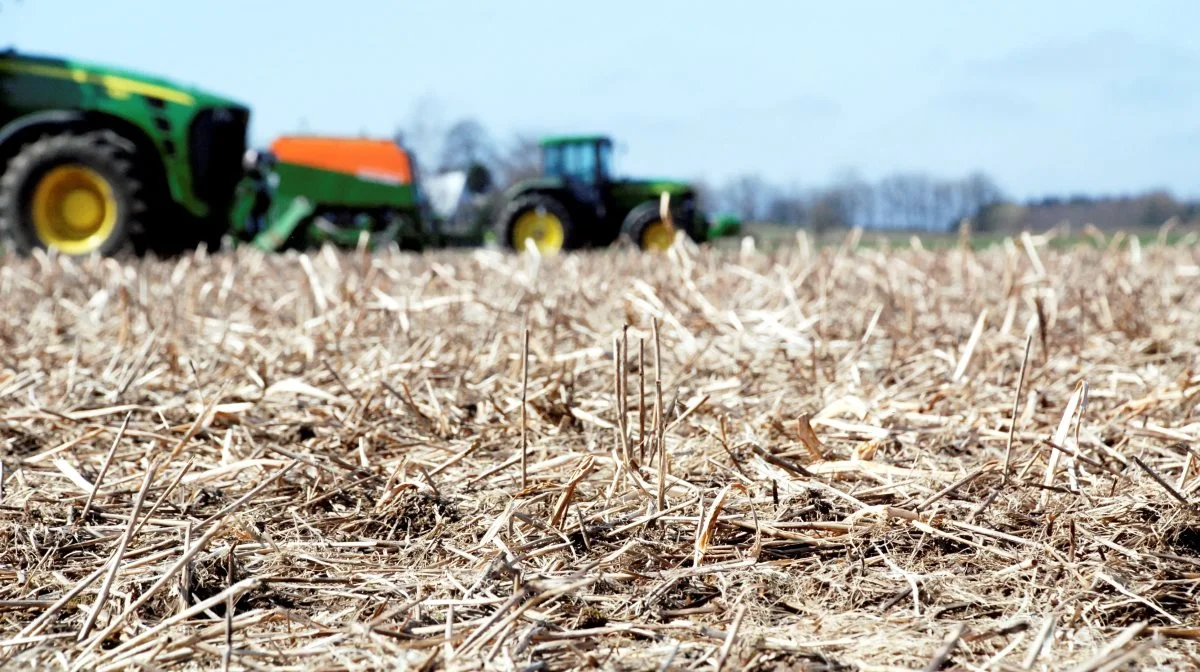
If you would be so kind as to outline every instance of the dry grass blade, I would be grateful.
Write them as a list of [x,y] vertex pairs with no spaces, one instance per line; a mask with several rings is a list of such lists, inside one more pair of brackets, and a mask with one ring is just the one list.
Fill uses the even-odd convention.
[[521,486],[522,490],[528,487],[527,476],[528,444],[527,437],[527,415],[528,399],[527,395],[528,385],[528,357],[529,331],[527,327],[523,332],[522,347],[522,375],[520,428]]
[[716,670],[719,672],[724,669],[737,639],[746,611],[745,605],[739,605],[724,642],[718,655],[716,666]]
[[943,668],[959,643],[966,631],[966,624],[959,624],[943,646],[936,653],[927,665],[923,668],[923,672],[935,672]]
[[112,459],[118,446],[126,431],[132,412],[127,413],[117,434],[112,443],[108,452],[105,456],[100,472],[97,476],[94,486],[89,494],[87,499],[80,514],[80,518],[86,518],[90,510],[97,491],[99,490],[111,464]]
[[1006,441],[1003,466],[1003,483],[1007,485],[1010,474],[1011,457],[1013,442],[1014,441],[1021,398],[1025,382],[1027,365],[1032,341],[1032,334],[1029,334],[1026,338],[1018,380],[1018,384],[1014,396],[1008,436]]
[[956,382],[960,380],[964,375],[979,341],[983,331],[988,313],[988,309],[984,308],[980,313],[959,361],[952,375],[952,380]]
[[1191,508],[1192,504],[1173,486],[1149,466],[1139,457],[1135,455],[1131,458],[1134,463],[1160,485],[1173,498],[1185,507]]
[[654,346],[655,396],[653,441],[657,449],[657,461],[658,467],[656,504],[659,511],[666,509],[666,501],[665,497],[667,476],[669,471],[668,463],[668,456],[665,443],[665,415],[666,411],[663,406],[661,368],[661,346],[657,318],[652,318],[652,330]]
[[155,474],[157,468],[153,465],[146,472],[143,483],[136,496],[126,529],[120,539],[109,565],[108,573],[97,597],[89,612],[88,616],[78,634],[77,641],[81,642],[85,640],[101,610],[108,595],[119,568],[129,542],[132,537],[138,522],[138,517]]
[[1087,388],[1086,383],[1081,381],[1070,398],[1064,410],[1057,429],[1054,435],[1051,447],[1051,456],[1047,463],[1042,484],[1043,490],[1039,505],[1039,510],[1045,510],[1053,491],[1052,487],[1058,472],[1058,466],[1063,452],[1062,448],[1066,447],[1071,425],[1078,411],[1081,417]]
[[813,461],[821,461],[826,460],[825,447],[810,424],[810,420],[808,414],[802,414],[797,420],[797,425],[800,441],[808,452]]
[[592,456],[585,455],[581,460],[578,468],[563,488],[551,518],[550,526],[561,529],[565,521],[568,509],[577,487],[591,472],[595,462]]
[[1032,644],[1029,648],[1021,666],[1025,670],[1030,670],[1041,656],[1046,653],[1047,646],[1051,642],[1053,634],[1058,622],[1058,618],[1057,614],[1051,614],[1045,617],[1041,630],[1038,633]]
[[1092,659],[1072,668],[1071,672],[1091,672],[1106,666],[1137,638],[1146,630],[1148,623],[1143,621],[1132,624],[1120,632],[1118,636],[1100,650]]
[[694,547],[693,562],[694,567],[700,565],[705,551],[708,547],[715,532],[716,524],[724,504],[725,499],[731,486],[726,485],[718,494],[705,513],[700,519],[700,525],[697,531]]

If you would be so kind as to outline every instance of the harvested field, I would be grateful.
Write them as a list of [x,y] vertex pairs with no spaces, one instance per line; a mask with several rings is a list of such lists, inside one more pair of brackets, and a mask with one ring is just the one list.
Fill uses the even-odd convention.
[[1199,255],[1190,247],[1054,250],[1031,239],[981,252],[788,247],[762,254],[680,248],[665,259],[618,251],[539,260],[491,253],[263,255],[249,250],[166,261],[7,259],[0,269],[0,659],[6,669],[312,669],[699,670],[1070,669],[1183,669],[1200,664],[1200,451]]

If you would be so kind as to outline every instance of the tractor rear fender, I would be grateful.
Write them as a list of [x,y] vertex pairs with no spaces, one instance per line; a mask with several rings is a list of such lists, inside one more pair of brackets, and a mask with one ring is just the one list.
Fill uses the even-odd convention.
[[518,198],[530,195],[539,195],[553,198],[574,214],[574,204],[573,200],[561,184],[526,184],[524,185],[517,185],[499,194],[498,199],[502,207]]
[[502,198],[507,201],[528,193],[544,193],[550,195],[556,195],[565,187],[562,179],[550,177],[534,177],[521,180],[509,186],[501,192]]
[[532,194],[536,194],[548,196],[561,200],[566,197],[565,190],[561,187],[531,187],[514,192],[508,195],[509,200],[521,196]]
[[659,214],[659,203],[655,201],[646,201],[631,209],[624,218],[621,224],[620,233],[624,235],[631,235],[634,225],[641,219],[647,216]]
[[80,125],[85,121],[85,116],[78,112],[62,110],[50,110],[19,117],[0,128],[0,165],[5,165],[19,151],[21,147],[34,141],[40,136],[62,128]]
[[585,223],[597,221],[598,213],[593,204],[586,200],[581,200],[576,192],[566,185],[555,188],[549,188],[533,189],[522,193],[535,193],[547,196],[556,200],[566,209],[570,216],[585,225],[590,228],[591,224],[584,224]]

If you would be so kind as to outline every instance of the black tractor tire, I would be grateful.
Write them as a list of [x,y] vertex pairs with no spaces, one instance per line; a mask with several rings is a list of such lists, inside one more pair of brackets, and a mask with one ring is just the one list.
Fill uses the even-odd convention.
[[221,218],[218,213],[205,217],[197,217],[178,204],[171,202],[169,198],[163,198],[157,207],[150,208],[155,214],[156,226],[146,231],[144,235],[137,240],[138,249],[153,253],[165,259],[194,252],[203,243],[207,253],[214,254],[222,249],[224,236],[228,229],[228,221]]
[[502,208],[496,220],[495,231],[498,240],[504,248],[518,252],[523,252],[524,248],[518,248],[513,238],[515,226],[520,216],[532,211],[543,211],[557,218],[562,227],[563,242],[561,247],[562,251],[579,249],[585,245],[585,237],[566,207],[556,199],[546,194],[534,193],[519,196],[513,199]]
[[[160,258],[170,258],[194,252],[204,242],[207,253],[212,254],[221,250],[228,223],[218,217],[201,218],[196,216],[177,203],[172,202],[167,195],[156,200],[146,199],[144,212],[153,214],[153,226],[144,226],[137,231],[133,239],[133,252],[140,256],[152,254]],[[151,220],[144,216],[138,223],[146,223]]]
[[111,191],[116,217],[111,233],[100,243],[85,251],[69,252],[59,248],[58,253],[67,256],[87,256],[94,253],[109,257],[134,252],[134,238],[145,230],[141,220],[147,208],[143,193],[143,182],[136,177],[132,148],[118,136],[106,131],[66,132],[41,138],[25,146],[11,159],[0,178],[0,236],[7,240],[18,254],[28,255],[35,249],[49,249],[50,245],[39,236],[34,223],[32,201],[39,182],[53,169],[68,165],[78,165],[89,169],[100,177]]
[[626,216],[622,224],[621,237],[626,238],[639,249],[646,250],[646,242],[644,236],[647,230],[652,226],[662,222],[659,201],[646,201],[633,208]]

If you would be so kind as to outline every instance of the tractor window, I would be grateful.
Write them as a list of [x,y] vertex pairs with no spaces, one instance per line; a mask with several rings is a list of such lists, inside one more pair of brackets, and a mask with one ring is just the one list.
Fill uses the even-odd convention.
[[543,171],[545,175],[555,177],[560,177],[564,175],[564,159],[563,146],[558,145],[544,147],[543,152]]
[[599,167],[599,174],[602,179],[608,179],[612,174],[612,146],[608,143],[602,143],[598,145]]
[[595,183],[598,177],[607,177],[609,168],[610,152],[608,145],[598,146],[590,141],[547,145],[543,149],[543,171],[546,176],[572,179],[588,183]]
[[580,143],[564,146],[565,160],[565,175],[589,183],[595,181],[596,175],[596,157],[593,145]]

